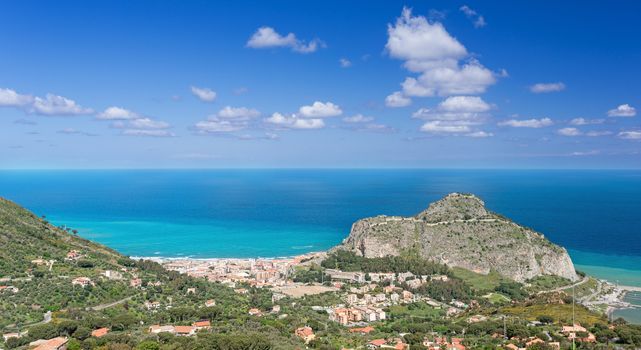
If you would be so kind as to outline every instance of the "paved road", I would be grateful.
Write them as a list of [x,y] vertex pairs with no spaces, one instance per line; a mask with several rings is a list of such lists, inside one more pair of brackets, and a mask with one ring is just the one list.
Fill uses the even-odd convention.
[[114,302],[102,304],[92,307],[88,308],[88,309],[96,311],[98,311],[115,306],[123,303],[132,299],[133,297],[134,296],[130,296],[128,297]]
[[589,276],[585,276],[583,279],[573,284],[568,286],[564,286],[556,288],[549,290],[545,290],[537,292],[537,294],[550,293],[558,292],[561,291],[575,287],[585,283],[589,280]]

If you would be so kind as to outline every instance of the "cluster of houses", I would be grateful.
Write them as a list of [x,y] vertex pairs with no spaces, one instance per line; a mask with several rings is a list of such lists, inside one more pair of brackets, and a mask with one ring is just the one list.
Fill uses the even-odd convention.
[[330,320],[345,326],[352,324],[364,322],[371,322],[386,320],[386,314],[384,310],[380,308],[368,307],[352,307],[348,308],[340,307],[335,308],[331,308],[327,310]]
[[191,336],[195,335],[198,331],[203,330],[207,330],[211,328],[211,324],[209,320],[203,320],[195,322],[190,326],[178,325],[179,326],[171,325],[153,325],[148,328],[149,332],[153,334],[166,333],[170,333],[179,336]]
[[295,267],[304,262],[315,257],[318,253],[312,253],[290,258],[268,259],[218,259],[196,260],[161,260],[159,261],[166,269],[183,273],[195,277],[205,278],[211,281],[220,282],[233,288],[239,283],[245,283],[257,287],[266,287],[281,286],[291,282],[289,279]]
[[367,343],[367,348],[372,350],[375,349],[386,349],[405,350],[409,350],[409,345],[405,343],[399,338],[394,338],[390,339],[375,339]]
[[314,333],[312,328],[308,326],[304,326],[304,327],[297,328],[294,333],[295,335],[303,340],[305,344],[310,344],[308,343],[315,339],[315,333]]
[[450,341],[445,337],[437,337],[439,336],[433,338],[427,337],[423,340],[423,346],[430,350],[466,350],[466,347],[462,344],[463,340],[462,338],[452,337]]

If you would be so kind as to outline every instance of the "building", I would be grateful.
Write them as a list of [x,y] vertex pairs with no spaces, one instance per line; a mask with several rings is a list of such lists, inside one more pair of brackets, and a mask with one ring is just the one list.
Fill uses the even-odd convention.
[[90,285],[93,286],[95,285],[93,281],[90,278],[86,277],[79,277],[72,280],[72,285],[78,285],[84,288],[85,287]]
[[216,301],[212,299],[210,299],[206,301],[204,305],[206,306],[204,307],[211,307],[216,306]]
[[56,337],[56,338],[45,340],[42,339],[34,341],[28,344],[31,347],[35,347],[31,350],[67,350],[68,338],[64,337]]
[[248,312],[249,315],[252,316],[262,316],[262,311],[256,308],[251,308]]
[[105,335],[109,332],[109,329],[104,327],[92,331],[91,334],[92,338],[93,337],[99,338]]
[[175,334],[178,336],[191,336],[195,335],[197,328],[194,326],[174,326]]
[[121,273],[117,271],[109,270],[107,270],[103,272],[102,275],[111,280],[121,280],[123,277]]
[[139,278],[134,278],[130,280],[130,286],[136,288],[138,288],[142,286],[142,280]]
[[368,334],[376,329],[370,326],[365,326],[367,327],[353,328],[349,329],[349,332],[352,333],[367,334]]
[[159,325],[153,325],[149,327],[149,332],[154,334],[165,333],[175,333],[175,329],[174,326],[170,325],[161,326]]
[[196,330],[210,329],[211,327],[211,322],[208,320],[203,320],[192,323],[194,324],[191,325],[196,328]]
[[305,343],[306,344],[315,339],[315,335],[312,328],[307,326],[304,327],[300,327],[295,330],[295,335],[302,339]]

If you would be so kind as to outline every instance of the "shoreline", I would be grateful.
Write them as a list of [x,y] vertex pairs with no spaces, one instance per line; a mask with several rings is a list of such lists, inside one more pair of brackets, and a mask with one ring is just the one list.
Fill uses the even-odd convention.
[[[600,305],[601,310],[608,319],[612,319],[614,314],[617,310],[634,309],[639,309],[641,313],[641,305],[636,305],[625,301],[626,295],[630,292],[641,292],[641,287],[621,285],[607,279],[588,275],[598,281],[601,285],[593,297],[589,300],[579,301],[579,303],[589,308],[597,310]],[[299,264],[326,256],[329,251],[316,251],[297,255],[270,257],[223,257],[201,258],[188,257],[130,256],[131,259],[140,260],[138,259],[153,261],[162,265],[166,268],[173,263],[188,264],[188,265],[209,264],[224,262],[237,263],[276,262],[294,262]],[[186,266],[182,266],[187,269],[183,272],[186,273],[190,269]],[[603,305],[607,305],[605,309],[602,309]]]

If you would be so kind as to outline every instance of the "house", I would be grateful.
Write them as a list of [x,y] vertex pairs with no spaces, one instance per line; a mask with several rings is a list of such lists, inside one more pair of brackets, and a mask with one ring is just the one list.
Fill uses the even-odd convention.
[[352,333],[358,333],[364,335],[364,334],[368,334],[376,329],[370,326],[365,326],[367,327],[353,328],[349,329],[349,332]]
[[249,315],[252,316],[257,316],[259,317],[263,315],[262,311],[256,308],[251,308],[248,312]]
[[216,301],[212,299],[210,299],[206,301],[204,305],[206,306],[204,307],[211,307],[216,306]]
[[248,290],[244,288],[241,288],[233,290],[238,294],[245,295],[243,294],[248,294]]
[[80,258],[81,256],[80,252],[79,252],[75,250],[72,250],[68,252],[66,256],[66,260],[76,260]]
[[281,309],[280,305],[274,305],[271,310],[271,313],[280,313]]
[[296,329],[294,334],[300,338],[307,344],[311,341],[315,339],[315,335],[312,328],[308,326],[304,326],[306,327],[301,327]]
[[175,326],[174,328],[176,336],[191,336],[195,335],[197,329],[193,326]]
[[138,288],[142,286],[142,280],[139,278],[134,278],[130,280],[130,286],[136,288]]
[[0,292],[4,292],[5,291],[14,293],[18,293],[20,289],[14,286],[0,286]]
[[508,344],[507,344],[503,347],[509,350],[520,350],[520,349],[517,345],[510,343]]
[[31,350],[66,350],[67,348],[68,338],[64,337],[56,337],[56,338],[45,340],[42,339],[34,341],[28,344],[31,347],[35,347]]
[[197,329],[195,330],[209,329],[211,328],[211,324],[209,320],[203,320],[192,323],[194,324],[191,325]]
[[188,288],[186,294],[196,294],[196,288]]
[[109,329],[104,327],[92,331],[91,334],[92,338],[93,337],[99,338],[105,335],[109,332]]
[[86,277],[79,277],[72,280],[72,285],[78,285],[84,288],[85,287],[90,285],[93,286],[95,285],[93,281],[90,278]]
[[107,279],[112,280],[121,280],[123,277],[121,273],[117,271],[109,270],[107,270],[102,273],[103,277],[104,275]]
[[149,310],[154,310],[159,308],[160,306],[160,302],[156,301],[152,302],[148,301],[145,301],[144,306]]
[[152,333],[156,334],[163,333],[175,333],[175,327],[171,325],[159,326],[161,325],[153,325],[149,327],[149,332]]
[[375,339],[367,343],[367,347],[371,349],[375,349],[379,348],[384,345],[387,344],[387,340],[383,339]]

